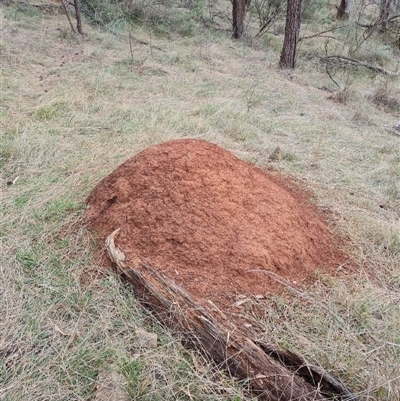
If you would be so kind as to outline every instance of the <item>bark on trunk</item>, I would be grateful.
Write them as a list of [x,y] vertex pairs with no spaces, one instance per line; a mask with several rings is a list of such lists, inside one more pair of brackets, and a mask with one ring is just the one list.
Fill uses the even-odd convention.
[[380,30],[384,32],[387,30],[388,19],[392,0],[382,0],[381,6],[381,10],[380,14],[379,19]]
[[79,34],[83,35],[82,25],[81,18],[80,10],[79,6],[79,2],[78,0],[74,0],[75,14],[76,12],[77,29]]
[[233,37],[236,38],[240,38],[243,36],[244,30],[244,22],[246,6],[246,0],[233,0]]
[[302,0],[288,0],[287,7],[287,11],[286,20],[284,41],[280,59],[280,68],[295,68],[295,62],[296,50],[299,37],[300,28],[301,20],[301,14]]
[[341,3],[337,11],[336,19],[339,20],[344,20],[349,18],[349,16],[352,4],[351,0],[341,0]]

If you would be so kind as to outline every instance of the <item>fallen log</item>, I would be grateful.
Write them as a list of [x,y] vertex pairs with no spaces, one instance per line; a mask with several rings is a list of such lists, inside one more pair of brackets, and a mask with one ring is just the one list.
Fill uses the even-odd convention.
[[116,247],[114,239],[120,229],[113,232],[106,240],[106,249],[111,260],[115,265],[119,274],[132,285],[135,295],[144,306],[154,312],[158,320],[163,324],[178,333],[214,361],[220,368],[224,368],[233,376],[246,381],[252,391],[260,400],[279,401],[319,401],[327,400],[326,396],[334,396],[336,400],[349,401],[358,401],[357,397],[353,395],[341,382],[333,378],[323,369],[309,365],[298,355],[289,351],[277,350],[266,344],[258,344],[250,338],[246,332],[228,320],[218,321],[209,310],[195,302],[186,291],[145,263],[140,263],[137,270],[124,264],[125,257],[123,252]]

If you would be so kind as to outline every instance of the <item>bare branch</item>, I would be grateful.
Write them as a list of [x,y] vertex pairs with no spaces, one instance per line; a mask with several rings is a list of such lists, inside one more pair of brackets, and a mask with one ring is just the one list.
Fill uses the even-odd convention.
[[72,32],[76,33],[75,29],[74,28],[71,20],[66,6],[64,2],[64,1],[61,0],[61,4],[63,8],[70,25]]
[[[335,27],[312,35],[300,38],[299,37],[299,42],[303,40],[312,38],[317,37],[327,37],[325,36],[320,36],[323,34],[337,30],[345,28],[349,26],[349,24],[345,25],[343,25],[339,27]],[[335,39],[336,38],[332,37],[328,36],[331,38]]]
[[392,77],[396,77],[400,76],[400,73],[394,73],[387,71],[380,67],[365,63],[361,61],[343,56],[334,55],[332,56],[326,56],[321,58],[321,60],[327,63],[329,63],[332,59],[332,61],[336,61],[343,62],[350,65],[356,66],[360,66],[371,70],[377,73],[379,73],[383,75]]

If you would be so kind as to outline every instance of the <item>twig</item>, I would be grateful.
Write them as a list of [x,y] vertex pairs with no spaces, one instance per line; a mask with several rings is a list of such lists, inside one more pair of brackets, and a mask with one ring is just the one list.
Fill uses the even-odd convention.
[[[341,42],[342,42],[342,40],[336,37],[328,35],[318,35],[317,37],[326,39],[330,39],[335,40]],[[301,38],[301,40],[304,39],[308,39],[311,37],[303,37],[305,38]],[[313,35],[312,37],[314,37]]]
[[[316,37],[320,37],[320,35],[330,32],[340,29],[345,28],[349,26],[349,24],[345,25],[343,25],[339,27],[335,27],[318,33],[308,36],[299,38],[299,42],[303,40],[312,38]],[[335,37],[334,39],[336,39]]]
[[150,48],[151,58],[154,59],[153,54],[152,38],[152,32],[150,29],[150,45],[149,43]]
[[[380,23],[381,22],[379,18],[377,18],[374,20],[369,24],[362,24],[358,22],[356,22],[356,25],[364,28],[368,28],[365,30],[370,32],[371,33],[367,36],[369,37],[372,32],[377,28]],[[394,21],[399,18],[400,18],[400,15],[396,15],[389,18],[387,22],[390,23]]]
[[391,22],[397,19],[400,19],[400,14],[398,15],[393,16],[387,20],[389,21],[387,22]]
[[256,38],[260,36],[264,31],[271,23],[272,21],[273,23],[274,18],[270,18],[267,22],[264,23],[262,27],[261,27],[259,31],[255,36]]
[[328,67],[328,64],[326,64],[326,71],[329,77],[338,87],[340,90],[340,86],[331,75]]
[[227,316],[210,300],[207,300],[207,302],[211,305],[212,309],[219,313],[224,319],[227,319]]
[[326,56],[321,58],[321,60],[325,62],[329,62],[331,60],[343,61],[349,64],[356,66],[360,66],[371,70],[378,73],[382,74],[386,76],[396,77],[400,76],[400,73],[394,73],[387,71],[380,67],[364,63],[364,62],[354,59],[343,56],[333,55],[335,56]]
[[130,29],[129,31],[129,35],[128,37],[130,50],[131,58],[131,62],[133,62],[133,55],[132,40],[132,33]]

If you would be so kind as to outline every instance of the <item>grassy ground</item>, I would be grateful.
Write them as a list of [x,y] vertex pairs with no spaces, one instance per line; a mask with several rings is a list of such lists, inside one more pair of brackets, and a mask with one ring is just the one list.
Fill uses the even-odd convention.
[[[351,259],[361,266],[355,271],[344,266],[336,279],[319,274],[314,285],[297,293],[288,292],[254,304],[265,330],[265,339],[297,351],[345,381],[364,400],[400,401],[400,139],[391,128],[400,122],[398,110],[384,99],[400,99],[400,79],[377,76],[362,70],[346,72],[336,70],[342,89],[332,94],[320,88],[336,89],[322,65],[309,56],[320,46],[314,43],[303,44],[296,71],[279,71],[275,39],[268,38],[252,46],[232,42],[227,35],[201,29],[200,35],[167,35],[142,25],[135,25],[130,34],[121,27],[113,27],[113,32],[84,25],[87,36],[81,38],[70,33],[64,15],[42,13],[42,9],[19,2],[1,6],[1,209],[1,241],[0,400],[92,400],[99,370],[110,368],[123,374],[132,400],[241,400],[250,399],[237,384],[220,372],[213,371],[207,361],[180,346],[180,342],[143,312],[129,291],[114,274],[102,271],[93,259],[96,241],[81,225],[85,198],[97,182],[123,161],[152,144],[174,138],[199,137],[220,144],[242,158],[262,166],[268,165],[268,155],[279,145],[283,152],[283,161],[273,166],[315,192],[315,203],[332,211],[332,230],[346,238]],[[137,327],[157,332],[160,339],[158,349],[148,351],[137,346],[134,332]],[[392,57],[386,66],[394,71],[398,66]]]

